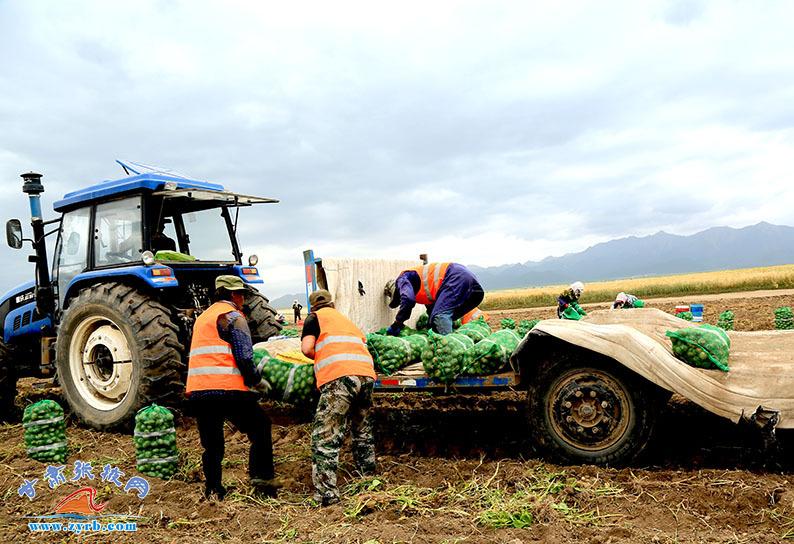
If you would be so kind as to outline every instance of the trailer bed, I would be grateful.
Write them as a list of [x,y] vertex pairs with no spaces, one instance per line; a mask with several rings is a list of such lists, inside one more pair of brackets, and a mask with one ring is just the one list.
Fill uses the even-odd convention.
[[488,376],[460,376],[449,386],[436,381],[424,374],[410,375],[378,375],[374,386],[376,392],[411,391],[425,390],[438,391],[449,389],[461,389],[465,390],[488,389],[498,390],[516,388],[520,387],[520,379],[518,374],[512,371]]

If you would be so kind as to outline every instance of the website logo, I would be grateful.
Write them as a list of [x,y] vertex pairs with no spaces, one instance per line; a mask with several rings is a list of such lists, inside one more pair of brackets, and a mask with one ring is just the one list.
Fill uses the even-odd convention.
[[[98,501],[98,491],[91,485],[85,485],[58,500],[51,512],[42,514],[24,516],[28,520],[28,527],[31,532],[66,532],[70,533],[99,532],[136,532],[138,528],[137,521],[142,516],[106,512],[106,504]],[[134,493],[141,502],[149,494],[150,484],[144,477],[134,476],[123,482],[124,472],[110,464],[104,465],[98,476],[94,476],[94,469],[91,463],[78,460],[73,463],[71,478],[67,478],[66,465],[48,465],[44,470],[41,478],[24,479],[17,491],[20,497],[27,497],[29,501],[34,501],[39,495],[39,487],[48,492],[54,491],[64,484],[71,483],[81,484],[84,480],[110,483],[124,493]]]

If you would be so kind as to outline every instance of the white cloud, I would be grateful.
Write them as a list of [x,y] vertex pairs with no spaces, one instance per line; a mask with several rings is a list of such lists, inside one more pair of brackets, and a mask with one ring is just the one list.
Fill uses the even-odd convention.
[[[147,2],[0,3],[0,146],[0,214],[25,215],[18,174],[31,168],[45,173],[45,207],[69,190],[121,174],[112,159],[127,157],[225,183],[230,189],[280,198],[282,203],[243,212],[242,245],[259,253],[269,296],[302,290],[302,250],[311,246],[323,255],[404,258],[427,252],[434,258],[484,265],[528,260],[580,250],[609,238],[658,232],[690,233],[714,225],[739,226],[763,220],[791,224],[794,192],[788,179],[794,143],[794,53],[789,31],[794,5],[781,1],[758,5],[696,1],[538,3],[534,2],[280,3],[152,0]],[[21,264],[0,272],[4,285],[33,276],[17,253],[2,249],[7,261]]]

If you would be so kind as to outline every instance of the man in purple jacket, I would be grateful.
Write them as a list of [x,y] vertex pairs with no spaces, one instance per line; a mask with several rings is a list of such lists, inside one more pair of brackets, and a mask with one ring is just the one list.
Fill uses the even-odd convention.
[[460,318],[481,303],[484,297],[484,291],[474,274],[463,265],[455,263],[435,263],[402,272],[395,280],[389,282],[386,287],[386,293],[390,298],[389,307],[395,308],[399,307],[394,323],[388,328],[388,334],[398,336],[417,302],[426,305],[432,330],[443,335],[451,333],[453,328],[453,321]]

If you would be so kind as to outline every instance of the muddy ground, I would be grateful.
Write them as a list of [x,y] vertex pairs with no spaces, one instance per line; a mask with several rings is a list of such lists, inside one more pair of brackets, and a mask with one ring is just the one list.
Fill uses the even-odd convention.
[[[0,507],[0,531],[4,542],[278,542],[436,543],[613,542],[715,542],[768,543],[794,539],[794,489],[790,483],[794,449],[790,434],[782,434],[778,451],[765,451],[755,432],[712,415],[676,396],[660,415],[656,435],[647,455],[630,467],[620,469],[559,465],[536,456],[527,442],[522,393],[502,393],[486,396],[378,395],[375,413],[380,470],[378,478],[361,479],[354,476],[347,448],[340,477],[345,496],[341,504],[321,509],[312,504],[307,416],[283,405],[266,404],[274,422],[273,434],[278,473],[285,486],[278,501],[253,496],[247,482],[247,439],[228,427],[224,478],[232,493],[222,503],[202,499],[199,444],[193,421],[186,417],[179,422],[178,438],[182,461],[178,477],[166,482],[156,480],[144,501],[96,479],[100,502],[107,502],[106,512],[141,515],[138,534],[76,536],[31,534],[22,516],[49,513],[57,501],[79,486],[67,483],[52,492],[40,480],[37,499],[20,498],[16,491],[24,478],[41,478],[44,465],[25,458],[21,424],[0,425],[0,492],[5,500]],[[118,466],[129,476],[135,474],[133,445],[129,434],[93,432],[69,421],[70,459]],[[789,294],[787,300],[773,297],[741,297],[727,301],[745,330],[763,327],[775,306],[794,303]],[[46,397],[57,398],[57,390],[40,390],[26,379],[17,402],[24,404]],[[711,310],[722,311],[722,301],[707,304],[707,321]],[[536,317],[534,310],[509,315],[518,318]]]

